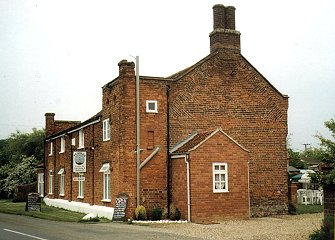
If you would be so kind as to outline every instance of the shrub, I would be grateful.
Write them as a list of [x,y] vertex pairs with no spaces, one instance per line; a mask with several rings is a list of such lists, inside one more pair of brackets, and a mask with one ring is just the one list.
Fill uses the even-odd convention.
[[144,206],[140,205],[136,207],[135,212],[135,219],[138,220],[146,220],[146,210]]
[[323,223],[320,229],[316,230],[309,236],[309,240],[333,240],[334,238],[334,226],[333,224],[334,218],[330,216],[327,216],[323,221]]
[[178,221],[179,220],[181,219],[181,214],[178,208],[175,209],[174,219]]
[[151,212],[151,220],[156,221],[161,220],[162,218],[162,210],[159,208],[154,208]]

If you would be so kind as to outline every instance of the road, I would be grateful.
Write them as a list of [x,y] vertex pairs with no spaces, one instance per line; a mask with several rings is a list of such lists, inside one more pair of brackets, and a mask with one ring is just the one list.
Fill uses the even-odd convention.
[[90,240],[106,240],[122,240],[134,239],[139,240],[154,239],[171,240],[176,239],[185,240],[195,240],[199,238],[186,237],[170,233],[163,233],[159,232],[159,229],[154,229],[149,227],[120,223],[104,223],[98,224],[76,223],[59,222],[40,219],[24,216],[5,214],[0,213],[0,240],[32,240],[36,239],[43,240],[69,240],[73,239]]

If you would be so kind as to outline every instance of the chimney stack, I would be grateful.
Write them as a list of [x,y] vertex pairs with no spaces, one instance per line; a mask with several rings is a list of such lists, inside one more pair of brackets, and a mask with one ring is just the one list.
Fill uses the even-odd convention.
[[54,133],[54,128],[55,124],[54,123],[54,119],[55,113],[45,113],[45,133],[46,137],[50,136],[51,135]]
[[135,69],[135,63],[133,62],[129,62],[126,60],[122,60],[118,63],[119,69],[119,77],[135,77],[135,72],[134,67]]
[[213,6],[213,31],[209,34],[210,38],[210,49],[211,53],[221,50],[225,50],[233,54],[240,54],[240,32],[235,30],[235,7],[231,6],[226,7],[222,4],[218,4]]

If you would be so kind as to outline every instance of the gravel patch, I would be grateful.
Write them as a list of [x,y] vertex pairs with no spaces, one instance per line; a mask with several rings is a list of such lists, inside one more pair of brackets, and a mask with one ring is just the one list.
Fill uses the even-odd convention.
[[162,232],[171,233],[183,236],[194,237],[202,239],[239,240],[284,240],[306,240],[311,233],[320,227],[323,217],[323,213],[318,213],[314,214],[290,215],[275,216],[262,218],[255,218],[248,220],[238,220],[224,221],[217,224],[211,224],[207,225],[191,223],[187,224],[159,224],[149,225],[150,227]]

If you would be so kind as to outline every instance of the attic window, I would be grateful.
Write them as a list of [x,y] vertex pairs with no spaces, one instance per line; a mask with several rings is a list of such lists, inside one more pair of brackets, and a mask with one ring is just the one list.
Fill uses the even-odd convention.
[[158,113],[157,101],[155,100],[147,100],[146,103],[146,112],[149,113]]

